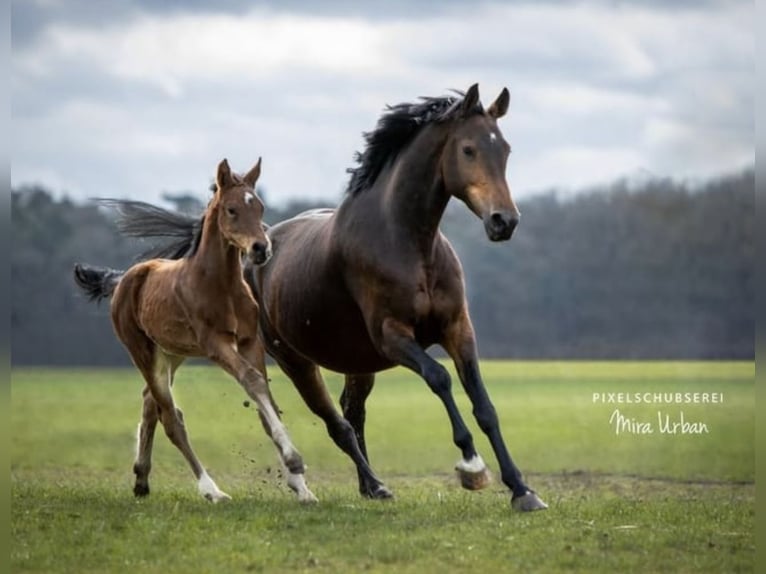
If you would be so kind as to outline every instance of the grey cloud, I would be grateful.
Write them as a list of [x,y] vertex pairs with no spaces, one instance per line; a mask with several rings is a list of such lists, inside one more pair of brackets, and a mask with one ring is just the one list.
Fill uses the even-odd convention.
[[[673,164],[684,165],[684,149],[642,149],[641,136],[647,120],[658,115],[651,102],[660,101],[667,107],[661,118],[686,123],[707,136],[727,132],[726,140],[746,149],[753,139],[753,92],[750,57],[727,54],[705,66],[686,66],[682,57],[675,66],[659,65],[653,73],[634,77],[599,64],[588,52],[575,53],[566,46],[541,53],[518,44],[511,51],[507,39],[475,37],[475,30],[461,30],[462,38],[438,38],[436,43],[426,37],[444,14],[462,15],[477,9],[475,5],[457,2],[433,4],[412,3],[419,12],[407,14],[404,1],[371,7],[366,3],[327,2],[309,3],[293,1],[265,4],[275,11],[337,16],[353,9],[360,19],[397,18],[421,25],[428,49],[418,50],[409,45],[392,46],[411,71],[372,70],[365,74],[297,67],[278,69],[266,77],[226,77],[225,86],[201,74],[183,78],[178,95],[164,93],[160,86],[92,68],[86,59],[64,59],[46,75],[26,75],[22,69],[13,74],[14,168],[27,177],[41,177],[80,196],[109,194],[155,201],[163,189],[195,190],[204,195],[215,162],[225,154],[237,165],[249,165],[255,154],[264,156],[264,184],[275,202],[301,196],[336,200],[348,179],[345,171],[362,142],[361,132],[372,128],[384,105],[412,100],[421,95],[437,95],[479,80],[485,104],[505,85],[512,93],[511,112],[500,126],[514,148],[511,165],[516,194],[556,183],[566,184],[567,174],[545,163],[546,181],[538,185],[531,167],[539,157],[565,157],[556,150],[581,147],[588,153],[630,157],[631,152],[673,176]],[[34,36],[51,23],[67,23],[95,30],[106,22],[129,22],[141,13],[245,12],[252,3],[158,2],[109,3],[73,1],[61,8],[54,2],[41,9],[37,3],[14,4],[14,47],[19,54],[35,49]],[[554,104],[535,101],[537,91],[550,85],[591,87],[608,93],[634,95],[634,105],[619,113],[609,109],[561,111]],[[730,90],[731,105],[717,104],[698,88],[698,82],[722,83]],[[64,116],[62,108],[95,106],[107,116]],[[683,10],[704,11],[705,4],[683,3]],[[656,155],[672,153],[672,161],[660,162]],[[582,6],[600,5],[610,11],[615,3],[588,3]],[[114,121],[113,126],[97,126],[98,121]],[[655,61],[664,55],[649,54]]]

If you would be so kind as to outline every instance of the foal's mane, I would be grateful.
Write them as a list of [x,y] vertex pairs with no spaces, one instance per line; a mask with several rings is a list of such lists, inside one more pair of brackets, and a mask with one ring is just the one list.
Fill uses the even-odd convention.
[[[452,120],[460,115],[464,92],[453,90],[458,96],[421,97],[417,103],[401,103],[393,106],[388,105],[373,131],[363,133],[366,146],[363,152],[357,152],[354,157],[358,165],[346,170],[351,174],[346,193],[353,196],[371,187],[387,162],[394,159],[414,138],[419,131],[428,125]],[[475,113],[483,113],[482,105],[476,104]]]

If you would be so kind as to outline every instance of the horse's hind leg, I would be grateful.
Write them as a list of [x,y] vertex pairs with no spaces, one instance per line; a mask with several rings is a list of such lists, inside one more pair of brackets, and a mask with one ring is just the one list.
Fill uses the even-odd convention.
[[309,408],[325,422],[329,434],[338,447],[346,453],[355,463],[360,479],[360,491],[365,496],[376,499],[385,499],[393,496],[390,490],[379,480],[370,467],[360,447],[353,427],[337,410],[322,378],[317,366],[297,356],[291,356],[288,362],[285,352],[281,352],[277,359],[280,366],[292,381]]
[[[366,447],[365,434],[365,424],[366,414],[365,403],[374,385],[374,374],[355,374],[345,376],[345,385],[340,398],[340,403],[343,410],[343,416],[351,425],[354,430],[359,448],[369,465],[369,458]],[[367,495],[364,474],[357,468],[358,473],[360,494]]]

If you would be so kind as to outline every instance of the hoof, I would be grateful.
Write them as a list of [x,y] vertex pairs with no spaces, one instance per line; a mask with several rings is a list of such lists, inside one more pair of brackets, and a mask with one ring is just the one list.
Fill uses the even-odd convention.
[[534,491],[528,490],[524,495],[512,498],[511,505],[514,510],[525,512],[548,509],[548,507],[537,495]]
[[478,454],[468,461],[460,460],[455,467],[462,487],[469,490],[479,490],[488,486],[491,481],[491,475],[484,462]]
[[308,505],[315,504],[319,502],[318,498],[310,491],[299,495],[298,499],[300,503]]
[[287,485],[297,495],[299,502],[309,504],[318,502],[318,499],[308,487],[305,481],[305,477],[303,473],[292,473],[288,471]]
[[142,484],[136,483],[133,490],[135,497],[144,497],[149,495],[150,489],[148,484]]
[[220,490],[213,480],[204,470],[198,481],[198,491],[204,498],[214,503],[217,503],[222,501],[231,500],[231,496]]
[[374,500],[384,500],[393,499],[395,494],[385,486],[381,484],[373,487],[362,490],[361,493],[364,497]]
[[204,493],[203,495],[205,499],[215,504],[223,501],[227,501],[231,500],[231,496],[226,493],[222,491],[218,491],[217,493],[210,493],[212,492]]

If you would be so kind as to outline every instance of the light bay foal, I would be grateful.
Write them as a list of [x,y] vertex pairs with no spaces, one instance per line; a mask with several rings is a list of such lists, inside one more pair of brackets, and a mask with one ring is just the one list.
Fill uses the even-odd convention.
[[242,255],[245,251],[256,265],[265,263],[271,255],[271,246],[262,224],[264,205],[254,191],[261,169],[261,160],[243,177],[232,172],[225,158],[218,166],[214,194],[206,209],[201,237],[186,256],[180,260],[154,259],[139,263],[124,272],[77,264],[74,271],[75,281],[93,301],[111,297],[111,316],[115,332],[145,380],[142,417],[138,432],[134,492],[137,497],[149,494],[149,478],[154,433],[158,420],[162,424],[167,436],[186,458],[196,478],[200,494],[212,502],[229,499],[210,476],[191,447],[182,412],[175,406],[172,391],[174,374],[186,357],[207,357],[236,379],[255,403],[263,426],[275,444],[290,487],[304,503],[317,500],[305,483],[303,462],[280,419],[264,376],[264,356],[256,345],[259,308],[243,278]]

